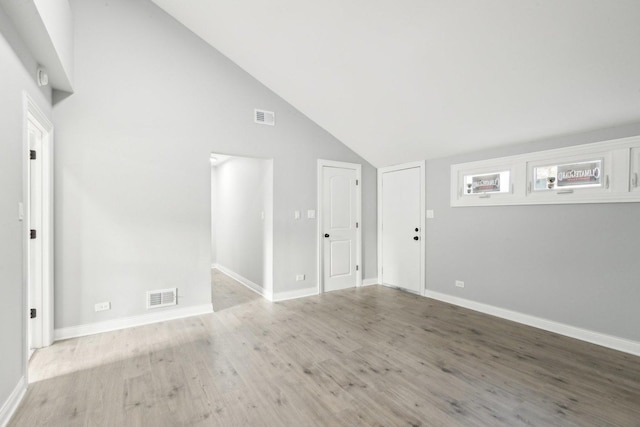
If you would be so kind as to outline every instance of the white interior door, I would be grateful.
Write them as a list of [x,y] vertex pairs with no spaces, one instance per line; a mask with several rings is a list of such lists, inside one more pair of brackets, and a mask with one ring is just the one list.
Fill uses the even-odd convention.
[[343,289],[356,286],[358,275],[358,217],[359,213],[357,195],[358,185],[357,181],[359,169],[344,167],[322,166],[321,171],[322,186],[321,215],[322,266],[323,290],[328,291]]
[[419,166],[383,171],[381,173],[381,229],[381,248],[382,280],[383,284],[398,287],[419,293],[423,290],[424,252],[423,233],[424,203],[422,191],[423,169]]
[[35,349],[43,347],[43,326],[41,321],[43,313],[43,241],[42,237],[43,225],[43,174],[42,161],[43,131],[35,124],[30,119],[27,123],[28,140],[31,157],[28,164],[28,221],[29,234],[28,239],[28,306],[30,317],[28,324],[28,334],[30,355]]

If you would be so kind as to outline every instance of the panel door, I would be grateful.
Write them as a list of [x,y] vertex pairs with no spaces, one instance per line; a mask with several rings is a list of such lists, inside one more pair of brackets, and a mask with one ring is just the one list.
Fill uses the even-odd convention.
[[356,224],[357,220],[356,180],[357,174],[355,169],[324,166],[322,175],[323,183],[322,243],[323,249],[323,291],[330,291],[342,289],[356,286],[357,236]]
[[382,282],[388,285],[395,286],[415,292],[421,292],[421,241],[422,237],[421,222],[421,180],[420,167],[399,170],[382,173]]

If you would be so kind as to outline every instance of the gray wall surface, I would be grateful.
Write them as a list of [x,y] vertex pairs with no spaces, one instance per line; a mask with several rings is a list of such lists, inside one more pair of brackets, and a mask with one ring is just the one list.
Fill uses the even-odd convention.
[[272,221],[271,204],[273,196],[272,160],[238,157],[234,157],[213,168],[215,191],[212,191],[212,212],[215,219],[212,232],[212,240],[215,240],[215,262],[264,288],[267,263],[272,261],[267,252],[268,240],[272,240],[272,236],[268,236],[268,223]]
[[[180,289],[182,307],[210,302],[210,152],[274,159],[274,292],[280,292],[316,286],[316,222],[293,220],[293,211],[316,208],[316,160],[322,158],[363,164],[363,240],[365,277],[376,276],[376,172],[372,166],[147,0],[72,0],[75,30],[75,94],[55,105],[54,116],[57,137],[56,162],[56,329],[145,313],[144,291],[175,286]],[[253,108],[276,111],[276,127],[253,124]],[[111,300],[113,310],[94,313],[94,303]],[[308,281],[295,282],[295,274],[306,273]]]
[[[450,166],[454,164],[626,137],[640,134],[640,124],[636,124],[540,141],[521,145],[427,162],[427,209],[435,209],[435,219],[427,219],[427,289],[598,332],[638,341],[640,337],[640,309],[640,263],[638,257],[640,203],[473,207],[450,208]],[[455,288],[454,280],[463,280],[466,288]]]
[[[0,302],[0,408],[26,372],[26,312],[23,277],[23,223],[18,221],[18,204],[23,201],[23,169],[25,148],[23,146],[23,91],[27,92],[48,117],[52,114],[47,97],[37,87],[22,61],[28,56],[28,52],[20,52],[20,58],[15,53],[2,32],[0,36],[0,192],[0,275],[2,294]],[[5,31],[7,20],[3,12],[0,8],[0,30]]]

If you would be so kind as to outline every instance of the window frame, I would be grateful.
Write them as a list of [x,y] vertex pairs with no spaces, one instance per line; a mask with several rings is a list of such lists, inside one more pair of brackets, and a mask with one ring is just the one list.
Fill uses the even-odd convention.
[[[512,156],[451,165],[451,196],[450,203],[451,207],[516,205],[640,202],[640,136],[626,138],[528,153]],[[570,187],[557,187],[547,190],[534,190],[534,169],[545,166],[558,166],[581,163],[601,160],[601,185],[585,187],[574,186]],[[502,171],[510,171],[510,191],[501,193],[496,192],[478,193],[472,195],[464,194],[464,176],[497,173]]]

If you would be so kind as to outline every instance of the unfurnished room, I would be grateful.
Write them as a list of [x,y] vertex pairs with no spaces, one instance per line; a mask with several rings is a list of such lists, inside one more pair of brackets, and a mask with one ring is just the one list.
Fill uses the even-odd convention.
[[0,0],[0,426],[640,426],[640,13],[639,0],[402,0],[313,2],[304,0]]

